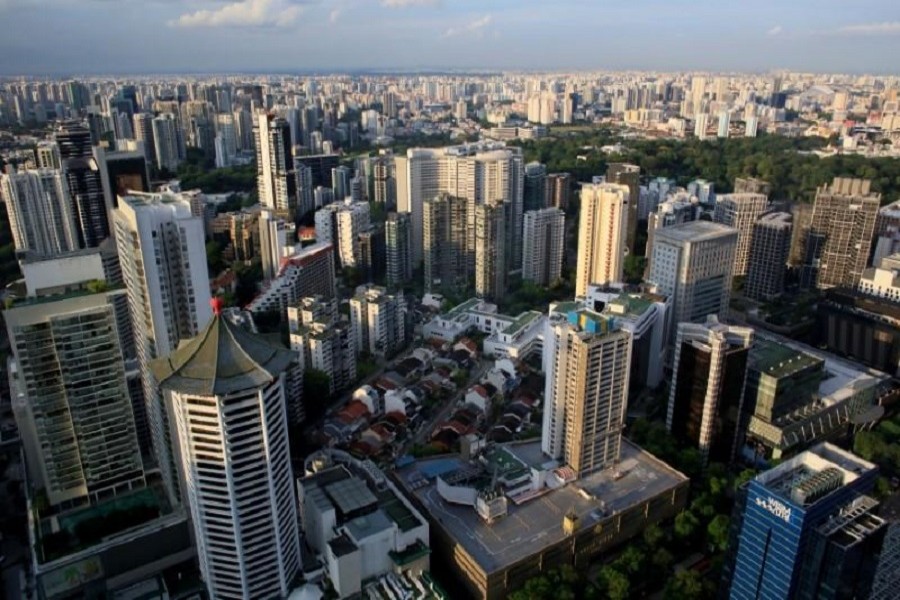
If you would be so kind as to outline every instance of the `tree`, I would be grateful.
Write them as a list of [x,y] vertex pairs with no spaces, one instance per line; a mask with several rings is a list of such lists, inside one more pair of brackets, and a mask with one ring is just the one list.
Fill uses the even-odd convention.
[[676,536],[684,540],[690,539],[695,535],[699,522],[696,516],[692,512],[685,510],[677,515],[674,522],[674,529]]
[[630,594],[630,582],[626,576],[610,565],[602,567],[599,574],[600,580],[605,588],[607,597],[611,600],[626,600]]
[[315,369],[309,369],[304,372],[303,377],[303,400],[306,410],[307,416],[311,418],[322,414],[327,406],[331,398],[330,385],[330,378],[329,374],[323,371]]
[[205,245],[209,273],[214,276],[221,272],[225,267],[222,255],[222,247],[219,242],[212,240]]
[[698,572],[691,570],[684,570],[675,573],[674,577],[671,578],[664,589],[663,596],[666,600],[695,600],[710,597],[713,590],[710,584],[705,584]]
[[714,516],[707,526],[707,538],[711,546],[717,551],[724,552],[728,544],[729,530],[729,526],[730,520],[728,516],[721,514]]

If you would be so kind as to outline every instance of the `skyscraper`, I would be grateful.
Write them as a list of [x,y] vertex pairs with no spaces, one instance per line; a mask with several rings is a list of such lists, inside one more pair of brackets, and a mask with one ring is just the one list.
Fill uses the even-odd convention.
[[815,286],[821,289],[838,286],[855,288],[867,264],[881,198],[880,194],[871,192],[871,180],[835,178],[830,187],[822,186],[817,191],[811,223],[806,242],[806,254],[801,275],[801,284],[807,287]]
[[483,204],[474,206],[475,295],[482,298],[489,298],[498,303],[506,293],[508,270],[511,266],[507,263],[506,224],[506,204],[491,205]]
[[411,252],[411,225],[408,213],[390,212],[385,223],[386,266],[386,282],[388,287],[394,288],[402,286],[412,277]]
[[158,169],[165,169],[171,173],[175,173],[181,161],[180,156],[182,152],[181,148],[184,143],[183,138],[179,131],[179,126],[176,116],[171,113],[164,113],[152,119],[152,137],[155,148],[155,164]]
[[527,211],[524,216],[522,278],[541,286],[550,286],[560,280],[565,250],[565,213],[560,209],[551,207],[533,211]]
[[674,360],[673,381],[670,390],[666,424],[669,431],[699,449],[704,465],[709,459],[730,462],[738,449],[736,438],[739,411],[743,399],[749,351],[753,340],[753,329],[722,324],[715,315],[710,315],[703,324],[678,323]]
[[674,325],[683,322],[698,322],[713,314],[723,318],[727,313],[732,285],[734,258],[738,232],[726,226],[706,221],[696,221],[661,229],[655,232],[648,280],[659,292],[672,298],[672,340],[675,336]]
[[53,169],[21,170],[15,173],[0,174],[0,196],[5,204],[17,253],[31,252],[43,256],[51,256],[79,249],[77,226],[66,184],[61,171]]
[[216,114],[215,118],[216,132],[215,142],[216,164],[218,168],[231,166],[237,153],[237,139],[233,113],[228,112]]
[[412,257],[414,268],[424,259],[424,202],[443,194],[472,201],[476,204],[505,204],[507,258],[513,266],[521,263],[522,241],[523,189],[524,185],[523,158],[521,150],[495,142],[482,142],[436,149],[409,149],[406,157],[395,157],[398,212],[410,213],[413,234]]
[[55,135],[59,147],[63,170],[68,190],[68,196],[72,207],[71,211],[76,220],[78,247],[83,248],[97,246],[110,235],[110,227],[108,211],[112,208],[105,203],[100,174],[92,155],[90,131],[80,124],[68,122],[62,125]]
[[729,583],[729,595],[731,599],[769,598],[776,599],[867,598],[875,575],[877,555],[881,551],[886,522],[874,514],[878,503],[868,496],[874,486],[878,471],[876,466],[831,444],[822,443],[758,475],[739,490],[733,515],[732,535],[726,560],[724,581]]
[[538,162],[532,162],[525,165],[524,172],[523,210],[526,211],[540,210],[546,206],[547,196],[547,171],[546,166]]
[[601,284],[622,281],[629,214],[629,191],[627,186],[612,184],[586,184],[582,186],[578,246],[578,261],[575,294],[581,297],[585,295],[590,284]]
[[181,341],[194,338],[211,316],[209,302],[210,296],[202,219],[191,215],[190,201],[173,194],[137,194],[120,198],[119,206],[114,210],[116,238],[123,279],[128,293],[133,330],[137,344],[137,356],[143,377],[144,393],[154,450],[163,479],[172,500],[180,497],[171,440],[170,420],[150,369],[151,361],[174,351]]
[[283,119],[259,110],[255,115],[253,132],[256,149],[259,200],[262,206],[275,210],[277,214],[291,221],[297,218],[297,180],[292,157],[289,124]]
[[43,490],[51,506],[89,504],[144,485],[144,474],[133,412],[128,390],[119,327],[123,305],[118,301],[126,292],[120,290],[22,303],[3,311],[15,364],[11,380],[18,404],[25,408],[16,415],[26,455],[29,474],[35,487]]
[[763,194],[751,193],[736,193],[734,194],[724,194],[717,196],[713,219],[716,223],[720,223],[737,230],[738,234],[733,275],[738,276],[746,275],[750,258],[750,253],[755,223],[766,210],[768,205],[767,197]]
[[788,213],[777,212],[763,215],[754,226],[747,276],[744,292],[747,297],[762,301],[769,301],[781,294],[784,288],[785,275],[790,252],[792,233],[792,216]]
[[133,117],[133,128],[135,140],[143,142],[145,157],[148,163],[155,163],[155,143],[153,133],[153,114],[144,112],[145,113],[135,113]]
[[428,200],[423,203],[424,241],[424,282],[426,291],[436,291],[441,289],[462,291],[471,285],[474,273],[474,226],[469,228],[469,213],[474,203],[462,198],[454,197],[445,194]]
[[153,377],[158,381],[174,418],[173,429],[177,433],[181,467],[186,485],[186,499],[191,510],[201,573],[211,597],[227,599],[286,597],[301,567],[297,509],[288,439],[286,377],[295,356],[286,349],[272,345],[221,315],[221,301],[216,301],[214,316],[200,333],[170,354],[153,362]]
[[607,170],[607,183],[623,185],[628,187],[628,195],[626,199],[627,217],[625,246],[628,252],[634,254],[643,254],[643,248],[636,248],[638,217],[638,205],[640,194],[640,166],[626,163],[609,163]]
[[581,477],[609,467],[619,460],[628,393],[631,349],[631,334],[618,329],[615,320],[570,303],[552,305],[544,339],[543,360],[546,376],[545,391],[546,404],[542,432],[542,451],[553,459],[561,460]]
[[564,211],[568,209],[569,202],[571,194],[571,185],[572,179],[570,174],[566,173],[552,173],[547,175],[547,206],[561,209]]
[[364,285],[357,288],[354,296],[350,300],[350,319],[356,342],[357,352],[365,352],[373,356],[392,357],[403,348],[406,342],[406,303],[403,294],[391,294],[383,287],[372,285]]

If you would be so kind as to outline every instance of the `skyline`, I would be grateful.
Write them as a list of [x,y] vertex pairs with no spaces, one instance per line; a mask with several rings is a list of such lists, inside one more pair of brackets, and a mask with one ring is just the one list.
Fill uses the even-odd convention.
[[107,0],[0,0],[0,18],[16,25],[0,42],[0,75],[121,74],[258,72],[277,73],[346,71],[485,70],[658,70],[764,71],[784,69],[798,71],[857,73],[897,73],[892,57],[900,53],[900,14],[888,0],[866,0],[851,4],[831,0],[798,2],[788,6],[765,0],[751,8],[733,1],[723,6],[709,0],[674,3],[657,0],[617,1],[599,6],[580,0],[568,0],[547,5],[533,0],[498,0],[487,5],[469,0],[166,0],[111,2]]

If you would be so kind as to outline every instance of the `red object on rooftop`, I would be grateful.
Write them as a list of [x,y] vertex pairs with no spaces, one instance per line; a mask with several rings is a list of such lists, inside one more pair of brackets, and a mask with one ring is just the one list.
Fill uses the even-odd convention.
[[210,305],[212,309],[215,316],[220,316],[224,307],[224,301],[219,297],[213,297],[210,301]]

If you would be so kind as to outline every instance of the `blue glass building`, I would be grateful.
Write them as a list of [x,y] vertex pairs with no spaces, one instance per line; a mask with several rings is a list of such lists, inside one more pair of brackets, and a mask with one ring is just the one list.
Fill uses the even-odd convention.
[[825,442],[759,475],[748,483],[736,504],[732,542],[725,569],[730,599],[738,600],[853,597],[870,586],[874,564],[868,557],[879,552],[886,527],[884,521],[872,514],[878,503],[864,495],[873,489],[877,472],[877,466]]

